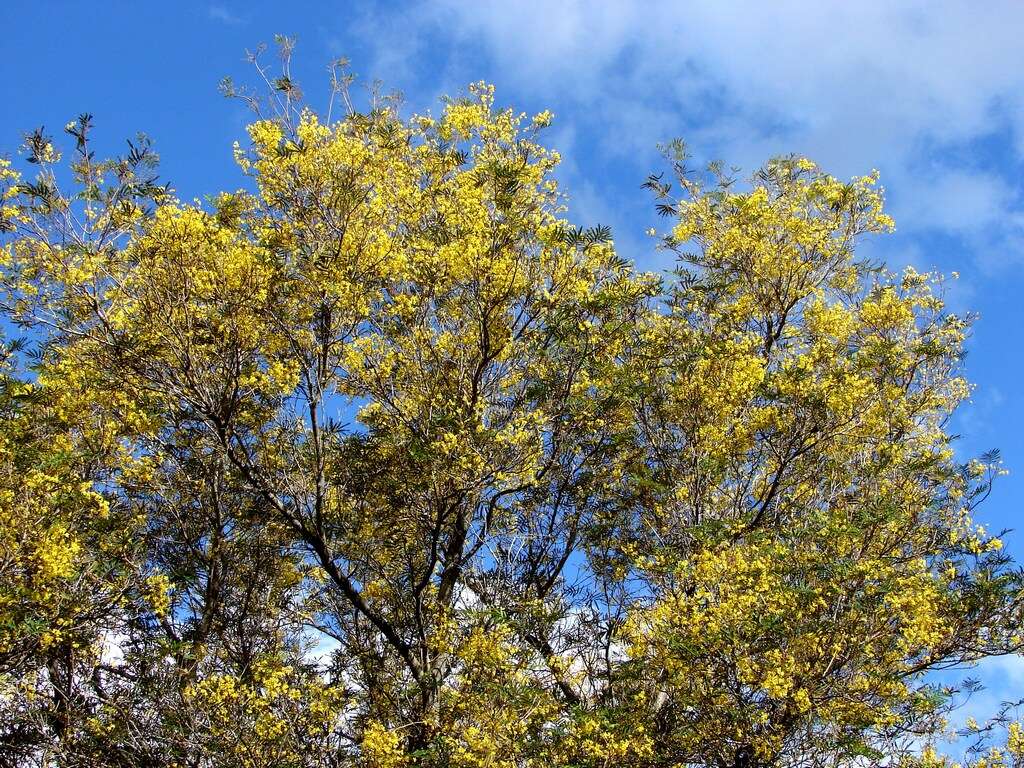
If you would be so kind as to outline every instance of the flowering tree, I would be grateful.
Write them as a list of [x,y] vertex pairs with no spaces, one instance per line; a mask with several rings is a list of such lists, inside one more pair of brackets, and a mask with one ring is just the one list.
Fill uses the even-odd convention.
[[[998,469],[993,457],[958,464],[944,425],[969,390],[959,371],[968,322],[944,309],[939,276],[889,272],[855,257],[859,237],[891,228],[874,175],[842,183],[805,159],[773,159],[744,186],[717,174],[692,175],[678,145],[668,151],[677,180],[647,183],[672,225],[661,244],[679,255],[675,274],[643,274],[616,253],[606,229],[571,226],[552,175],[559,158],[537,138],[552,117],[496,108],[492,87],[477,83],[437,117],[404,117],[386,97],[357,112],[336,77],[346,114],[338,121],[303,108],[286,68],[235,156],[248,186],[203,205],[180,202],[151,175],[155,157],[144,141],[110,162],[93,158],[88,115],[66,126],[75,143],[67,180],[57,147],[40,132],[28,138],[34,180],[0,165],[4,311],[15,337],[3,356],[0,457],[0,762],[9,765],[296,766],[748,766],[943,762],[927,745],[941,732],[950,694],[927,675],[1021,647],[1022,580],[1000,545],[970,518]],[[1024,760],[1021,731],[1010,725],[1006,749],[984,760]]]

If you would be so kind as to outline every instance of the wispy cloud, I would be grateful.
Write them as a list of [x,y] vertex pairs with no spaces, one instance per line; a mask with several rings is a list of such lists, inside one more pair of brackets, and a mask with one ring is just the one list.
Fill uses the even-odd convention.
[[414,6],[376,34],[374,73],[409,78],[419,56],[431,56],[430,87],[444,87],[479,76],[480,61],[488,64],[511,97],[545,101],[576,119],[575,132],[585,142],[588,130],[607,158],[623,157],[638,166],[656,163],[655,144],[681,134],[700,158],[718,157],[750,169],[771,155],[793,151],[808,154],[839,175],[853,175],[879,167],[891,195],[891,207],[903,232],[932,231],[968,242],[973,250],[1002,253],[1002,264],[1022,238],[1024,214],[1018,177],[1024,151],[1024,53],[1017,36],[1024,23],[1024,4],[1010,0],[979,5],[961,0],[861,3],[783,1],[764,5],[710,0],[651,0],[645,3],[523,0],[519,2],[441,0]]
[[225,6],[217,4],[213,4],[207,7],[207,12],[210,19],[233,26],[245,23],[245,19],[237,15]]

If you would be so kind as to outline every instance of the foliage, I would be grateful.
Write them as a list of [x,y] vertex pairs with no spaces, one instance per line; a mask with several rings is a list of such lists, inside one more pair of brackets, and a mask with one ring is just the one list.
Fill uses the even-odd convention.
[[[875,174],[843,183],[803,158],[773,159],[744,186],[716,171],[695,176],[678,144],[668,149],[676,180],[647,182],[672,227],[660,243],[679,257],[673,275],[642,274],[616,253],[607,228],[571,225],[552,174],[560,158],[537,139],[552,117],[497,108],[492,87],[477,83],[435,117],[401,118],[396,100],[377,96],[363,112],[352,107],[343,69],[333,79],[347,112],[336,121],[304,108],[287,63],[236,156],[247,187],[204,203],[184,203],[157,182],[149,142],[138,140],[125,158],[97,162],[89,146],[89,115],[66,126],[76,145],[68,182],[55,144],[40,131],[27,140],[35,181],[0,165],[3,309],[24,336],[6,350],[0,399],[0,764],[200,766],[584,766],[944,764],[933,748],[954,694],[928,675],[1021,648],[1022,578],[999,544],[971,519],[999,470],[996,456],[958,464],[946,423],[970,390],[960,371],[969,321],[946,311],[939,275],[891,272],[855,257],[859,238],[891,229]],[[979,765],[1021,764],[1020,727],[1009,722],[1005,748],[978,757]]]

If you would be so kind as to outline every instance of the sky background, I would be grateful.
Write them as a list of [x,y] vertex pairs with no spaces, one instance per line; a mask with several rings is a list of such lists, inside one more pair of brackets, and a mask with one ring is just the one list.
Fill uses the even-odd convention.
[[[610,224],[619,251],[647,270],[669,265],[643,231],[660,223],[641,184],[649,173],[663,169],[656,144],[681,136],[698,161],[717,159],[751,172],[774,154],[803,153],[842,178],[880,170],[897,233],[864,243],[862,252],[894,266],[959,273],[947,296],[954,309],[979,313],[968,347],[967,373],[978,389],[953,423],[964,458],[998,447],[1009,471],[978,516],[993,529],[1020,528],[1020,502],[1024,495],[1024,285],[1024,46],[1024,1],[788,2],[627,2],[444,0],[430,3],[310,2],[78,2],[1,0],[0,27],[5,30],[0,67],[0,155],[14,155],[25,131],[44,124],[52,135],[82,111],[95,115],[97,152],[122,152],[124,140],[142,131],[152,138],[162,159],[161,174],[185,200],[243,186],[230,151],[251,116],[242,103],[223,99],[216,87],[225,74],[252,84],[254,74],[243,61],[245,51],[282,33],[298,38],[293,70],[313,107],[325,108],[329,95],[326,67],[331,59],[346,56],[364,87],[376,79],[405,94],[408,112],[439,112],[441,95],[459,95],[470,81],[495,83],[498,102],[531,113],[550,108],[556,117],[546,139],[564,158],[560,174],[576,224]],[[1024,697],[1024,661],[1014,658],[991,661],[973,672],[988,688],[966,707],[980,718],[1001,698]],[[1023,529],[1007,538],[1010,550],[1024,556]]]

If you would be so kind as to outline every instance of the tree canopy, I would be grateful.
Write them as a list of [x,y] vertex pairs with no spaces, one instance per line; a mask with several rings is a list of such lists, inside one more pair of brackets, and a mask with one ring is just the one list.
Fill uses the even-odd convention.
[[[937,751],[954,692],[933,674],[1021,649],[1024,578],[972,514],[1000,470],[995,456],[958,460],[947,421],[971,391],[961,368],[970,320],[945,308],[941,275],[891,271],[857,256],[858,241],[891,230],[876,173],[842,182],[803,157],[774,158],[747,180],[691,168],[679,143],[666,148],[668,171],[645,184],[668,224],[656,243],[676,256],[673,273],[648,274],[617,253],[607,228],[571,223],[553,174],[560,157],[539,140],[551,114],[530,117],[496,105],[493,88],[480,82],[432,116],[404,117],[396,100],[380,97],[358,110],[337,77],[341,119],[305,108],[286,69],[235,155],[244,187],[189,204],[155,178],[156,155],[144,139],[109,161],[94,157],[87,114],[67,125],[69,162],[42,131],[27,137],[28,170],[0,160],[0,261],[6,330],[0,397],[0,765],[439,768],[946,765]],[[978,765],[1024,765],[1024,733],[1009,718]],[[969,743],[991,734],[985,723],[969,729]]]

